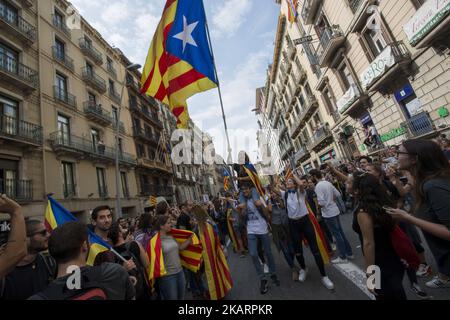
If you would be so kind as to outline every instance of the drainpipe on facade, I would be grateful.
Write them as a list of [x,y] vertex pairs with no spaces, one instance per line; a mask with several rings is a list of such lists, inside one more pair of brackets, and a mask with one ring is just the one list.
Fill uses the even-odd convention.
[[41,80],[42,70],[40,40],[40,24],[41,26],[40,17],[40,1],[36,1],[37,21],[37,40],[38,68],[39,76],[38,74],[39,82],[39,102],[41,126],[43,131],[43,136],[42,159],[43,177],[44,201],[45,204],[45,197],[48,193],[47,184],[47,174],[45,156],[46,151],[45,148],[44,122],[43,102],[42,89],[42,82]]

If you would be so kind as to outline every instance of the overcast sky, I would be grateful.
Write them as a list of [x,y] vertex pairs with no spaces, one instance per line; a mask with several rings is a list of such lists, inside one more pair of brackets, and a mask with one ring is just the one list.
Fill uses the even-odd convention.
[[[252,159],[256,160],[257,143],[256,139],[257,121],[251,111],[255,105],[255,89],[264,85],[266,70],[272,59],[279,7],[274,0],[204,0],[221,87],[233,151],[235,159],[239,150],[245,149]],[[154,33],[161,16],[166,0],[72,0],[71,2],[78,10],[105,38],[110,44],[120,48],[132,61],[143,65]],[[198,126],[213,137],[217,153],[227,157],[223,123],[217,89],[196,95],[187,101],[191,117]]]

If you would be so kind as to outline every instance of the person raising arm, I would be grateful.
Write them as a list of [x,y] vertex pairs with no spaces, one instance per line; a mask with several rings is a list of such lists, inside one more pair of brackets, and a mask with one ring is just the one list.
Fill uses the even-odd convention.
[[27,252],[26,240],[25,221],[19,204],[9,198],[3,193],[0,197],[0,213],[5,213],[10,215],[11,219],[10,221],[11,229],[7,244],[3,252],[0,256],[0,278],[2,278],[6,275],[26,256]]

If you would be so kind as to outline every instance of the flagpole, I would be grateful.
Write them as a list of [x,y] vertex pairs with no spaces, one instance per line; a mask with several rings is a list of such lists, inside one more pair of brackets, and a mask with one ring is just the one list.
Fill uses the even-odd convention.
[[212,46],[211,38],[209,30],[208,22],[204,5],[202,2],[203,6],[204,13],[205,19],[205,25],[207,33],[208,43],[212,57],[215,76],[217,81],[217,85],[222,115],[223,121],[226,135],[228,150],[228,154],[227,163],[231,165],[232,159],[231,155],[232,151],[228,132],[228,127],[227,125],[222,96],[221,91],[220,83],[217,71],[214,54]]

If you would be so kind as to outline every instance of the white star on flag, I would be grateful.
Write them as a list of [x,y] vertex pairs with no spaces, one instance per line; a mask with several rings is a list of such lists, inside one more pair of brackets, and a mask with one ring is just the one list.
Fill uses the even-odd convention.
[[187,45],[185,44],[189,44],[197,47],[197,45],[195,41],[192,36],[192,33],[196,27],[198,23],[198,21],[190,24],[188,25],[186,17],[183,14],[183,31],[173,36],[175,38],[183,41],[183,54]]

